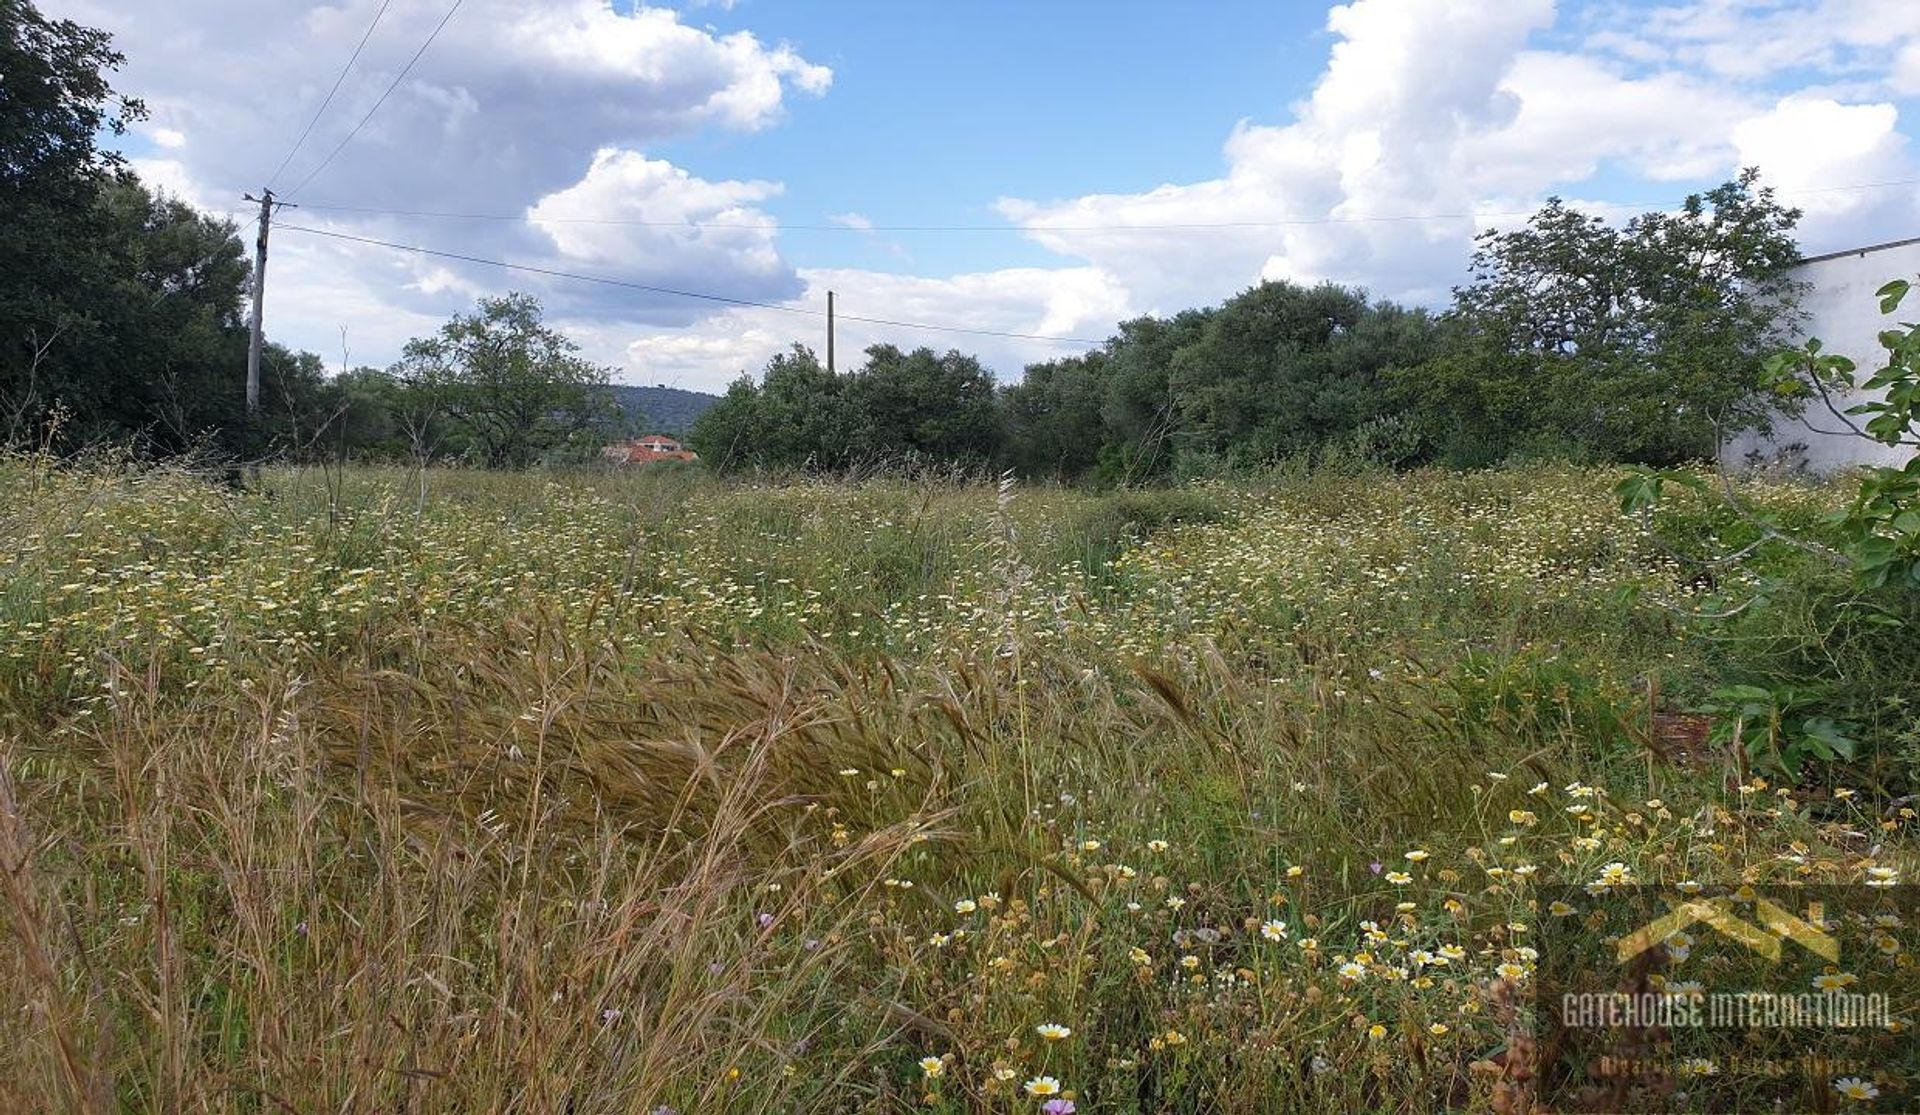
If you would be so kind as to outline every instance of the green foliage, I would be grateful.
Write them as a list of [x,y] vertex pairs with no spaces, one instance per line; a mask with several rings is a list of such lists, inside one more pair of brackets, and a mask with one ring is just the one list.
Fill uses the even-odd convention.
[[1665,464],[1711,456],[1723,434],[1765,421],[1769,414],[1764,357],[1794,318],[1798,288],[1786,275],[1799,256],[1791,234],[1799,212],[1780,205],[1751,169],[1734,180],[1687,200],[1677,213],[1647,213],[1617,228],[1553,199],[1521,230],[1483,233],[1472,262],[1473,281],[1457,290],[1446,351],[1399,382],[1402,402],[1429,425],[1449,464],[1480,465],[1528,453]]
[[457,315],[433,337],[411,341],[394,373],[423,411],[441,415],[467,438],[475,459],[490,468],[522,468],[549,458],[561,461],[583,459],[610,437],[616,425],[614,409],[606,390],[608,371],[577,357],[578,345],[541,323],[540,305],[530,295],[514,294],[480,300],[474,315]]
[[1742,746],[1753,766],[1798,780],[1809,759],[1824,762],[1855,758],[1859,745],[1854,737],[1860,725],[1823,715],[1805,715],[1808,709],[1820,706],[1790,687],[1771,689],[1750,685],[1736,685],[1716,689],[1700,710],[1717,716],[1709,740],[1723,747]]
[[1000,424],[991,376],[973,357],[954,351],[939,355],[924,347],[907,353],[891,345],[871,346],[864,367],[845,376],[828,373],[810,350],[799,345],[771,360],[759,383],[745,376],[695,422],[689,441],[705,462],[720,470],[834,471],[851,466],[918,461],[983,465],[999,444]]
[[[1777,353],[1767,363],[1768,377],[1778,396],[1792,401],[1816,396],[1847,428],[1861,437],[1891,447],[1920,450],[1920,323],[1903,322],[1878,334],[1886,356],[1885,364],[1861,382],[1856,382],[1856,364],[1844,356],[1824,353],[1817,337],[1801,347]],[[1920,593],[1920,453],[1913,453],[1903,466],[1876,466],[1860,470],[1857,492],[1850,506],[1833,514],[1861,584],[1869,588],[1893,586]],[[1894,314],[1914,287],[1906,280],[1893,280],[1879,289],[1877,296],[1882,314]],[[1835,396],[1857,388],[1868,393],[1865,399],[1840,412]]]
[[[1747,599],[1720,617],[1705,635],[1732,686],[1716,690],[1702,707],[1717,716],[1716,740],[1742,739],[1755,763],[1800,778],[1811,761],[1857,760],[1879,777],[1910,777],[1886,766],[1915,726],[1907,695],[1920,688],[1920,657],[1911,635],[1920,625],[1920,455],[1901,466],[1867,467],[1851,473],[1852,497],[1815,518],[1790,521],[1769,510],[1751,508],[1729,484],[1719,502],[1724,520],[1712,531],[1691,530],[1693,544],[1675,552],[1700,552],[1703,537],[1720,539],[1726,527],[1740,532],[1737,550],[1697,562],[1703,572],[1734,567],[1748,578]],[[1817,338],[1765,360],[1765,381],[1775,396],[1793,403],[1814,398],[1862,437],[1890,446],[1920,448],[1915,399],[1920,393],[1920,325],[1904,323],[1879,335],[1887,354],[1885,365],[1857,384],[1853,360],[1824,352]],[[1670,496],[1683,491],[1696,503],[1712,498],[1705,478],[1685,470],[1638,469],[1621,478],[1614,490],[1623,511],[1671,532]],[[1878,291],[1882,313],[1896,312],[1911,285],[1897,280]],[[1842,395],[1859,387],[1870,392],[1865,400],[1841,409]]]

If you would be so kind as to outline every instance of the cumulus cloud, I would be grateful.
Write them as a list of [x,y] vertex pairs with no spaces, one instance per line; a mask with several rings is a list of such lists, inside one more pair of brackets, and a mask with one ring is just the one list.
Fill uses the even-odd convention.
[[[887,318],[1001,332],[1104,339],[1113,323],[1135,313],[1127,293],[1111,275],[1092,267],[1013,268],[932,278],[850,269],[802,269],[808,292],[790,306],[820,312],[827,290],[834,290],[839,314],[836,345],[841,371],[859,366],[864,348],[882,341],[904,347],[957,348],[973,354],[1005,378],[1015,378],[1025,364],[1088,351],[1085,345],[874,324],[858,318]],[[618,354],[603,350],[602,358],[625,366],[633,380],[717,391],[740,373],[758,373],[770,357],[798,340],[824,355],[825,320],[770,309],[732,309],[685,329],[652,332],[630,340]]]
[[1744,120],[1732,130],[1741,164],[1760,166],[1767,180],[1787,194],[1787,199],[1803,211],[1799,239],[1811,253],[1872,243],[1909,234],[1920,221],[1920,189],[1829,189],[1832,185],[1892,182],[1915,175],[1916,169],[1898,125],[1898,109],[1891,103],[1845,105],[1827,98],[1788,96],[1767,111]]
[[[612,277],[654,285],[721,286],[751,298],[789,298],[803,288],[773,247],[772,220],[752,206],[780,189],[763,182],[710,182],[638,153],[650,142],[714,129],[749,132],[778,124],[792,95],[817,96],[829,88],[833,74],[787,45],[687,25],[674,10],[642,6],[620,11],[605,0],[468,0],[369,122],[311,184],[299,187],[370,110],[449,9],[423,0],[388,6],[335,98],[275,185],[302,208],[283,213],[283,222],[563,269],[584,264]],[[259,190],[285,156],[381,6],[381,0],[261,4],[248,0],[192,0],[160,5],[132,5],[95,0],[43,0],[49,14],[108,29],[129,60],[116,84],[146,99],[153,115],[146,134],[160,150],[137,167],[159,186],[204,207],[245,214],[242,192]],[[355,269],[309,290],[298,270],[275,274],[269,288],[271,331],[294,344],[323,345],[340,322],[369,305],[388,305],[401,315],[445,311],[452,292],[506,284],[470,265],[388,254],[386,266],[366,266],[381,250],[330,243],[293,249],[301,234],[288,230],[286,259],[330,259]],[[551,292],[567,313],[691,321],[696,311],[683,300],[570,288]],[[570,225],[556,221],[574,208],[599,216],[742,222],[744,229],[709,230]],[[449,222],[342,211],[338,208],[526,215],[526,221]]]
[[[618,147],[597,151],[582,180],[542,198],[527,210],[528,223],[548,237],[556,253],[549,269],[585,269],[594,274],[617,275],[624,281],[681,289],[724,291],[742,300],[781,300],[799,295],[803,285],[776,248],[777,222],[754,204],[777,196],[783,187],[768,181],[707,181],[665,161]],[[600,288],[606,314],[632,313],[636,303],[631,293],[607,294]],[[588,312],[579,299],[590,297],[593,288],[566,287],[571,313]],[[656,310],[672,319],[690,312],[684,300],[663,301]]]
[[[1474,234],[1604,173],[1640,181],[1639,202],[1663,183],[1710,181],[1756,163],[1782,191],[1894,179],[1911,172],[1892,103],[1846,104],[1831,98],[1787,101],[1735,78],[1820,61],[1830,69],[1894,65],[1886,44],[1920,29],[1920,4],[1876,22],[1887,6],[1833,1],[1790,9],[1724,0],[1662,9],[1631,34],[1614,28],[1593,32],[1579,50],[1538,50],[1530,41],[1555,21],[1553,5],[1540,0],[1488,5],[1464,0],[1360,0],[1332,10],[1326,27],[1337,37],[1326,72],[1286,125],[1241,125],[1225,142],[1226,174],[1130,194],[1102,194],[1051,202],[1005,198],[999,208],[1041,245],[1112,273],[1140,301],[1160,311],[1217,300],[1260,278],[1342,281],[1414,303],[1438,304],[1461,277]],[[1912,217],[1914,191],[1840,193],[1807,202],[1807,241],[1823,245]],[[1741,66],[1719,51],[1775,33],[1803,30],[1818,42]],[[1227,226],[1211,233],[1124,227],[1189,223]]]
[[[842,365],[875,340],[972,350],[1003,374],[1078,347],[860,323],[845,316],[940,322],[1002,332],[1104,337],[1124,317],[1214,303],[1263,278],[1345,282],[1412,303],[1440,305],[1461,278],[1474,234],[1531,210],[1549,193],[1647,203],[1755,164],[1806,213],[1802,240],[1811,252],[1911,233],[1920,218],[1920,190],[1827,190],[1837,184],[1898,181],[1919,175],[1901,125],[1902,98],[1920,94],[1920,5],[1863,0],[1686,0],[1655,7],[1601,0],[1353,0],[1328,11],[1329,58],[1309,93],[1277,116],[1261,105],[1222,139],[1223,169],[1134,192],[998,200],[998,210],[1059,263],[936,276],[825,268],[785,253],[772,210],[782,182],[702,174],[696,156],[660,157],[668,138],[776,127],[795,101],[827,93],[834,74],[787,44],[691,25],[673,10],[601,0],[468,0],[421,63],[282,221],[648,286],[728,294],[776,308],[725,307],[627,287],[583,284],[278,232],[268,322],[278,339],[328,352],[348,322],[354,351],[379,362],[483,293],[530,288],[594,355],[636,380],[714,389],[799,338],[820,347],[824,291],[840,293]],[[265,44],[252,0],[184,0],[160,7],[95,0],[41,0],[50,12],[114,31],[130,62],[121,84],[153,107],[138,171],[181,198],[246,214],[238,194],[261,186],[326,92],[381,0],[281,0]],[[369,109],[444,13],[443,0],[395,2],[280,186],[297,185]],[[859,211],[830,216],[914,270],[912,258]],[[402,218],[341,210],[338,205],[414,211]]]

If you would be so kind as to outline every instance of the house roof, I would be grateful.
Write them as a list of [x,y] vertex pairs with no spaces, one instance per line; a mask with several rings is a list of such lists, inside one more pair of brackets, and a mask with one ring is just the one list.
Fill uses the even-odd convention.
[[1798,263],[1803,264],[1821,262],[1851,256],[1863,256],[1870,253],[1917,244],[1920,244],[1920,237],[1911,237],[1867,246],[1803,257]]

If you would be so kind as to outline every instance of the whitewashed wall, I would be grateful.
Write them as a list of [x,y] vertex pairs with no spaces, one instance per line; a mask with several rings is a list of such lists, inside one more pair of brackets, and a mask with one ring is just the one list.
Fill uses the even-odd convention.
[[[1885,353],[1876,340],[1879,333],[1901,319],[1913,320],[1920,307],[1911,297],[1898,315],[1881,316],[1875,291],[1891,279],[1920,277],[1920,242],[1815,259],[1801,266],[1794,276],[1810,285],[1800,303],[1807,316],[1804,335],[1821,339],[1824,351],[1847,356],[1857,363],[1856,378],[1862,379],[1884,364]],[[1849,434],[1817,433],[1797,419],[1781,417],[1771,434],[1747,433],[1730,440],[1721,451],[1722,462],[1733,468],[1745,465],[1756,450],[1770,460],[1784,456],[1789,461],[1802,461],[1815,471],[1829,471],[1857,464],[1901,464],[1913,454],[1911,449],[1881,445]],[[1844,426],[1815,398],[1803,413],[1807,423],[1826,431],[1844,431]],[[1859,393],[1835,403],[1843,410],[1866,397]],[[1797,442],[1805,445],[1803,452],[1785,456],[1783,449]]]

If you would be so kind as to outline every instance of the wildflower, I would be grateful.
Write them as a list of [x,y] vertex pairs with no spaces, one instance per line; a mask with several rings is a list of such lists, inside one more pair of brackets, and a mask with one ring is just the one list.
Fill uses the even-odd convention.
[[992,1075],[996,1081],[1004,1083],[1013,1079],[1018,1075],[1016,1070],[1009,1067],[999,1066],[992,1069]]
[[1602,886],[1607,887],[1626,885],[1633,883],[1632,871],[1623,862],[1615,861],[1605,865],[1601,870],[1597,883]]
[[1880,1094],[1879,1089],[1873,1084],[1856,1077],[1841,1077],[1833,1081],[1833,1089],[1846,1099],[1861,1102],[1876,1099]]
[[1175,895],[1168,897],[1165,901],[1165,906],[1171,910],[1178,910],[1186,905],[1186,900],[1182,897]]
[[1132,962],[1137,965],[1146,966],[1151,964],[1151,955],[1137,946],[1130,949],[1129,957]]
[[1151,852],[1158,853],[1162,853],[1168,850],[1169,844],[1163,839],[1153,839],[1148,841],[1146,847]]
[[758,925],[763,929],[771,927],[775,921],[775,917],[770,913],[763,912],[758,914],[756,920]]
[[1186,1036],[1180,1031],[1176,1029],[1170,1029],[1161,1037],[1164,1044],[1170,1046],[1176,1046],[1184,1044],[1187,1040]]
[[1404,858],[1410,862],[1417,863],[1422,862],[1430,858],[1430,853],[1423,849],[1415,849],[1405,853]]
[[1081,842],[1079,846],[1082,851],[1091,852],[1099,850],[1102,846],[1101,842],[1096,839],[1086,839]]
[[1042,1023],[1035,1028],[1037,1034],[1049,1042],[1057,1042],[1065,1039],[1071,1035],[1072,1031],[1069,1027],[1055,1023]]
[[1373,1023],[1367,1030],[1368,1037],[1373,1040],[1379,1040],[1384,1038],[1388,1033],[1387,1029],[1384,1025],[1377,1023]]
[[925,1079],[931,1080],[940,1077],[945,1071],[945,1063],[940,1057],[928,1056],[920,1059],[918,1064],[923,1073]]
[[957,901],[954,905],[955,912],[964,915],[973,913],[978,907],[977,903],[973,900],[964,898]]
[[1839,991],[1858,982],[1857,977],[1850,973],[1842,972],[1830,972],[1815,977],[1812,982],[1813,989],[1821,991]]
[[1191,970],[1197,969],[1201,963],[1200,958],[1196,955],[1188,954],[1182,956],[1179,962],[1180,966],[1186,969]]
[[1358,981],[1365,977],[1366,971],[1364,966],[1354,961],[1348,961],[1339,967],[1338,972],[1341,978],[1351,981]]
[[1519,809],[1514,809],[1509,812],[1509,819],[1511,823],[1530,826],[1538,822],[1537,814],[1532,811]]
[[1565,917],[1577,913],[1577,909],[1564,901],[1556,900],[1549,905],[1548,912],[1555,917]]
[[1878,866],[1868,868],[1866,872],[1866,885],[1870,887],[1883,888],[1889,888],[1898,885],[1900,878],[1898,870],[1890,867]]
[[1509,981],[1518,982],[1526,977],[1526,970],[1522,965],[1511,962],[1505,962],[1495,967],[1496,974]]
[[857,776],[861,773],[859,768],[850,767],[842,769],[838,772],[840,775],[850,777]]
[[1412,883],[1412,876],[1406,873],[1396,871],[1394,872],[1389,872],[1384,876],[1388,882],[1397,885],[1406,885]]
[[1061,1088],[1060,1082],[1054,1076],[1042,1075],[1030,1079],[1024,1083],[1023,1087],[1027,1094],[1036,1097],[1047,1097],[1059,1095]]
[[1074,1101],[1063,1098],[1056,1098],[1046,1102],[1040,1109],[1043,1115],[1074,1115],[1077,1109]]
[[1450,961],[1456,961],[1464,959],[1467,954],[1464,948],[1456,944],[1447,944],[1441,946],[1438,951],[1441,957]]
[[1449,1032],[1450,1028],[1446,1024],[1436,1022],[1429,1025],[1427,1029],[1430,1034],[1435,1037],[1443,1036]]
[[1289,866],[1285,873],[1288,878],[1300,878],[1304,873],[1304,868],[1299,866]]
[[929,937],[927,943],[936,948],[944,948],[950,943],[952,939],[950,935],[939,933],[935,933]]
[[1262,936],[1269,941],[1281,941],[1287,936],[1288,930],[1284,922],[1277,920],[1268,920],[1261,925],[1260,930]]

